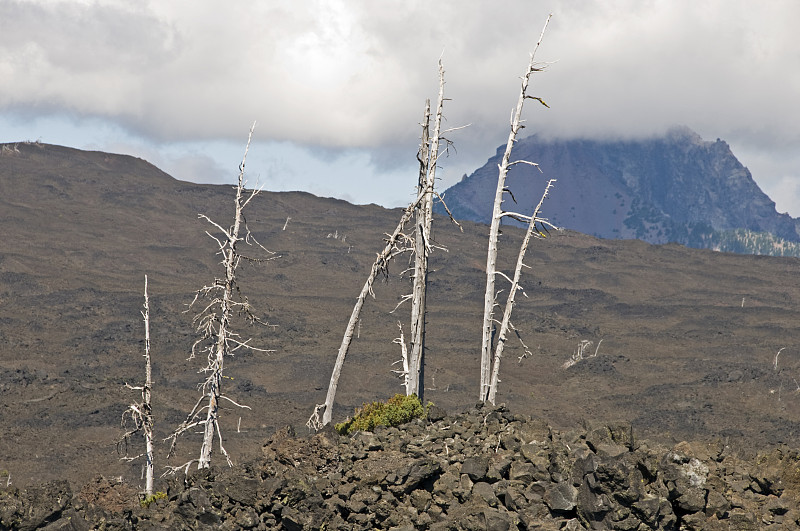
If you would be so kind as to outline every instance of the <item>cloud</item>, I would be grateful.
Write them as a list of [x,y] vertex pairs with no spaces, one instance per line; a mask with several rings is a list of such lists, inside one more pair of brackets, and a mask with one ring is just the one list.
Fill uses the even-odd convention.
[[[261,132],[269,138],[330,147],[377,147],[415,138],[424,98],[436,96],[436,58],[444,56],[452,119],[477,124],[467,135],[482,140],[505,128],[506,114],[515,101],[516,83],[547,13],[523,0],[496,3],[448,1],[433,6],[421,1],[338,1],[227,3],[205,1],[80,3],[11,0],[0,6],[1,105],[32,110],[61,108],[74,114],[115,118],[145,136],[172,141],[236,136],[252,119],[261,122]],[[747,1],[723,0],[656,2],[613,0],[601,3],[559,2],[539,58],[559,61],[536,80],[536,90],[552,104],[553,111],[536,118],[536,123],[561,135],[645,134],[676,123],[693,121],[696,128],[750,129],[768,123],[783,133],[797,134],[791,119],[800,82],[800,73],[792,67],[800,57],[800,41],[794,38],[793,20],[800,20],[800,4],[789,1],[767,3],[754,10]]]
[[568,135],[616,133],[626,135],[646,134],[676,123],[684,123],[710,136],[723,136],[734,131],[757,133],[764,128],[798,139],[798,128],[793,118],[800,109],[794,94],[800,89],[800,74],[787,66],[800,60],[800,43],[792,37],[794,30],[790,21],[800,16],[800,4],[785,2],[764,3],[764,9],[752,9],[752,3],[737,1],[669,2],[641,2],[611,1],[603,4],[604,9],[593,12],[566,10],[560,16],[561,30],[555,29],[550,36],[549,46],[561,59],[542,83],[553,91],[553,112],[549,113],[547,125]]
[[[419,0],[310,0],[302,2],[214,2],[207,0],[77,2],[45,0],[6,0],[0,4],[0,111],[26,117],[61,115],[77,120],[96,118],[113,122],[148,142],[170,144],[218,141],[237,142],[255,119],[259,140],[302,146],[316,158],[341,159],[354,151],[367,155],[369,171],[413,171],[424,99],[437,97],[437,60],[441,55],[446,70],[447,126],[473,125],[452,135],[458,152],[442,175],[451,183],[484,162],[507,137],[509,112],[516,102],[519,81],[550,7],[525,0],[494,2],[446,0],[433,4]],[[544,98],[552,108],[527,107],[528,131],[566,137],[631,137],[656,134],[675,124],[686,124],[708,139],[720,137],[737,146],[756,146],[760,153],[783,153],[800,145],[800,69],[800,45],[793,26],[800,17],[800,2],[776,0],[756,6],[745,0],[609,0],[602,2],[564,0],[553,3],[554,16],[536,58],[554,63],[533,81],[532,92]],[[782,176],[798,174],[787,164],[768,169]]]

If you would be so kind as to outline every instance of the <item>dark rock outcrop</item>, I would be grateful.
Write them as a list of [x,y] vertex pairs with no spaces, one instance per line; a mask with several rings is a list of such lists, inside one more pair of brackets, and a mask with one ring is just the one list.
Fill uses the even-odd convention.
[[[660,137],[638,140],[543,140],[536,136],[523,139],[516,145],[512,159],[536,162],[543,172],[523,163],[512,167],[507,182],[514,195],[515,205],[508,195],[506,208],[529,215],[540,199],[546,179],[555,178],[557,182],[545,205],[544,215],[558,226],[604,238],[634,238],[657,244],[675,242],[701,248],[735,245],[732,239],[739,240],[735,252],[765,251],[753,242],[743,242],[744,234],[737,238],[732,231],[743,229],[750,233],[769,233],[786,242],[799,242],[798,221],[787,214],[779,214],[773,201],[758,187],[747,168],[740,163],[723,140],[706,141],[686,127],[679,127]],[[486,164],[445,192],[446,202],[456,218],[489,223],[502,148]]]
[[629,424],[601,425],[561,433],[538,420],[515,415],[503,408],[477,407],[457,416],[445,416],[435,422],[418,420],[401,427],[342,437],[327,429],[311,437],[297,438],[289,431],[279,432],[264,444],[262,457],[234,468],[204,470],[171,478],[164,486],[167,496],[144,507],[121,503],[120,493],[130,501],[132,487],[99,478],[73,498],[65,481],[26,490],[0,490],[0,526],[4,529],[87,529],[97,527],[108,529],[289,529],[492,530],[617,529],[621,530],[788,529],[800,526],[800,452],[781,447],[751,460],[738,457],[724,443],[680,443],[670,449],[635,439]]

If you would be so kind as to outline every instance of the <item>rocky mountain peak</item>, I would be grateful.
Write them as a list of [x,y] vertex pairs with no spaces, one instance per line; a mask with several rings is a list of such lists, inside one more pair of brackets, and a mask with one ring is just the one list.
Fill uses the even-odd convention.
[[[527,165],[516,165],[509,174],[508,183],[518,204],[514,210],[532,211],[540,196],[546,179],[555,178],[557,183],[545,207],[545,215],[557,226],[604,238],[640,239],[652,243],[675,242],[701,248],[717,248],[723,235],[739,230],[749,233],[768,233],[780,241],[800,242],[797,220],[776,211],[775,204],[757,185],[748,169],[741,164],[724,140],[706,141],[688,127],[678,126],[660,136],[633,140],[591,140],[587,139],[551,140],[536,135],[520,140],[512,158],[537,162],[543,173]],[[485,165],[446,191],[448,205],[457,217],[488,223],[491,213],[500,154],[499,150]]]

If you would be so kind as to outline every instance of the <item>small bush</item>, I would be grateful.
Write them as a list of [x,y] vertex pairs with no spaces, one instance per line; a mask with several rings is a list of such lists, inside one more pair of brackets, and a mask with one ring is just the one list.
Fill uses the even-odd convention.
[[140,504],[142,508],[147,508],[151,504],[157,500],[167,498],[167,493],[159,491],[149,496],[147,496],[140,500]]
[[380,402],[365,403],[361,408],[356,410],[353,418],[334,426],[336,431],[343,435],[359,431],[371,431],[377,426],[395,427],[415,419],[425,417],[426,409],[422,405],[418,397],[414,394],[408,396],[401,394],[397,394],[384,403]]

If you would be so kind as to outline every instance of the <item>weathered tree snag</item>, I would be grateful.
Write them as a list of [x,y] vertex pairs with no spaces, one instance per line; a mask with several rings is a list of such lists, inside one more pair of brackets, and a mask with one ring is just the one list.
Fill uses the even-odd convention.
[[501,220],[506,214],[502,207],[504,195],[508,190],[506,186],[506,177],[511,166],[519,162],[511,162],[511,154],[517,135],[521,129],[525,127],[522,123],[521,117],[524,104],[527,98],[536,99],[545,106],[543,99],[526,95],[531,75],[544,69],[535,63],[535,54],[541,43],[550,19],[549,15],[538,41],[530,57],[530,61],[526,72],[522,78],[520,93],[516,108],[512,115],[510,132],[501,162],[498,166],[499,172],[491,222],[488,246],[486,272],[487,278],[484,302],[484,311],[482,335],[479,398],[482,402],[488,400],[491,383],[492,367],[492,350],[495,320],[494,316],[497,294],[495,290],[496,277],[499,273],[496,265],[499,230]]
[[402,369],[395,369],[391,371],[402,377],[404,382],[403,385],[407,390],[409,387],[409,379],[410,375],[409,364],[409,356],[401,322],[398,321],[399,337],[394,339],[392,342],[399,345],[401,349],[401,359],[393,363],[393,365],[400,363],[402,364]]
[[[234,220],[233,225],[226,229],[203,214],[198,216],[213,225],[222,234],[219,238],[207,233],[218,245],[225,274],[223,278],[218,278],[210,285],[206,285],[197,291],[190,307],[194,306],[203,297],[211,300],[195,317],[193,322],[200,337],[193,345],[190,359],[194,358],[198,350],[207,354],[207,365],[200,370],[208,375],[199,386],[203,393],[183,423],[167,439],[171,439],[170,456],[174,451],[178,436],[198,426],[203,426],[203,440],[199,458],[178,467],[171,467],[173,471],[189,466],[196,461],[199,469],[210,467],[214,438],[218,438],[220,451],[225,457],[228,464],[233,464],[222,443],[222,435],[219,423],[220,401],[225,400],[238,407],[250,409],[226,396],[222,390],[222,383],[225,358],[241,348],[263,352],[267,350],[252,346],[231,328],[231,320],[234,314],[245,316],[248,321],[265,324],[254,315],[248,301],[239,294],[236,278],[236,270],[242,259],[255,262],[268,260],[248,257],[241,254],[237,248],[239,242],[256,245],[267,253],[272,254],[257,242],[247,227],[243,215],[244,208],[260,193],[260,189],[253,189],[246,193],[244,176],[245,166],[255,124],[250,130],[244,155],[239,168],[238,183],[236,188]],[[244,224],[245,235],[239,235]]]
[[428,268],[428,259],[432,246],[433,201],[437,166],[440,153],[440,142],[442,138],[441,126],[443,117],[444,89],[444,71],[441,59],[438,64],[439,68],[439,92],[433,134],[429,136],[430,110],[430,102],[426,101],[426,106],[419,157],[420,169],[418,192],[427,191],[425,198],[417,209],[416,216],[415,244],[411,320],[411,349],[409,365],[410,375],[410,386],[407,390],[407,395],[415,394],[423,401],[424,387],[425,323]]
[[520,247],[513,278],[506,303],[495,349],[490,385],[488,395],[488,401],[494,405],[499,381],[499,368],[508,332],[513,326],[510,320],[517,291],[522,289],[519,283],[523,267],[528,267],[523,261],[531,238],[543,234],[536,228],[536,222],[549,225],[545,219],[539,217],[543,203],[556,179],[550,179],[547,184],[544,192],[531,217],[522,243]]
[[[417,207],[424,200],[427,190],[423,190],[417,197],[405,210],[397,226],[392,234],[388,236],[387,242],[383,250],[379,253],[371,268],[370,273],[357,299],[346,328],[343,339],[338,351],[327,394],[324,404],[317,405],[307,424],[311,429],[317,429],[331,422],[333,405],[343,364],[359,319],[360,314],[367,295],[371,294],[374,281],[378,274],[387,270],[388,263],[395,255],[409,250],[399,245],[400,241],[406,237],[403,233],[404,226],[412,217]],[[320,411],[323,411],[323,417],[320,424],[318,417]]]
[[[371,294],[372,285],[378,273],[386,270],[389,260],[404,252],[413,251],[415,256],[412,293],[404,297],[398,306],[407,300],[412,299],[411,334],[411,347],[408,357],[408,373],[404,381],[407,395],[416,394],[421,398],[423,393],[425,316],[428,258],[432,245],[431,232],[436,165],[440,154],[440,145],[442,140],[449,143],[442,135],[441,127],[444,97],[444,68],[439,60],[440,88],[433,136],[429,136],[430,112],[430,101],[427,101],[422,125],[422,137],[418,159],[420,163],[417,198],[406,208],[396,229],[389,237],[384,249],[378,256],[355,304],[337,355],[325,403],[317,405],[307,423],[308,429],[317,430],[331,422],[334,399],[345,356],[349,348],[367,294]],[[412,216],[417,216],[414,240],[402,232]],[[318,417],[322,411],[322,420]]]
[[134,386],[126,385],[129,389],[142,391],[142,402],[131,404],[123,414],[122,419],[123,427],[126,422],[126,417],[130,416],[134,426],[124,434],[117,445],[124,444],[127,451],[127,443],[131,436],[141,432],[145,440],[145,452],[135,457],[124,456],[124,460],[134,460],[144,456],[145,460],[144,468],[145,474],[145,492],[149,497],[153,492],[154,465],[153,460],[153,428],[154,422],[151,405],[152,377],[150,347],[149,310],[149,300],[147,288],[147,278],[145,274],[144,299],[144,311],[141,312],[145,322],[145,382],[143,386]]
[[420,392],[424,386],[420,384],[420,373],[422,369],[424,350],[425,320],[425,305],[427,282],[427,263],[426,234],[425,227],[429,225],[429,216],[433,211],[428,209],[432,203],[432,195],[433,183],[429,184],[430,142],[429,134],[430,118],[430,100],[426,100],[425,112],[422,124],[422,133],[418,159],[420,164],[418,190],[419,194],[425,193],[425,197],[422,202],[415,210],[416,228],[414,242],[414,270],[412,279],[411,312],[411,353],[408,362],[408,373],[405,379],[406,396]]

